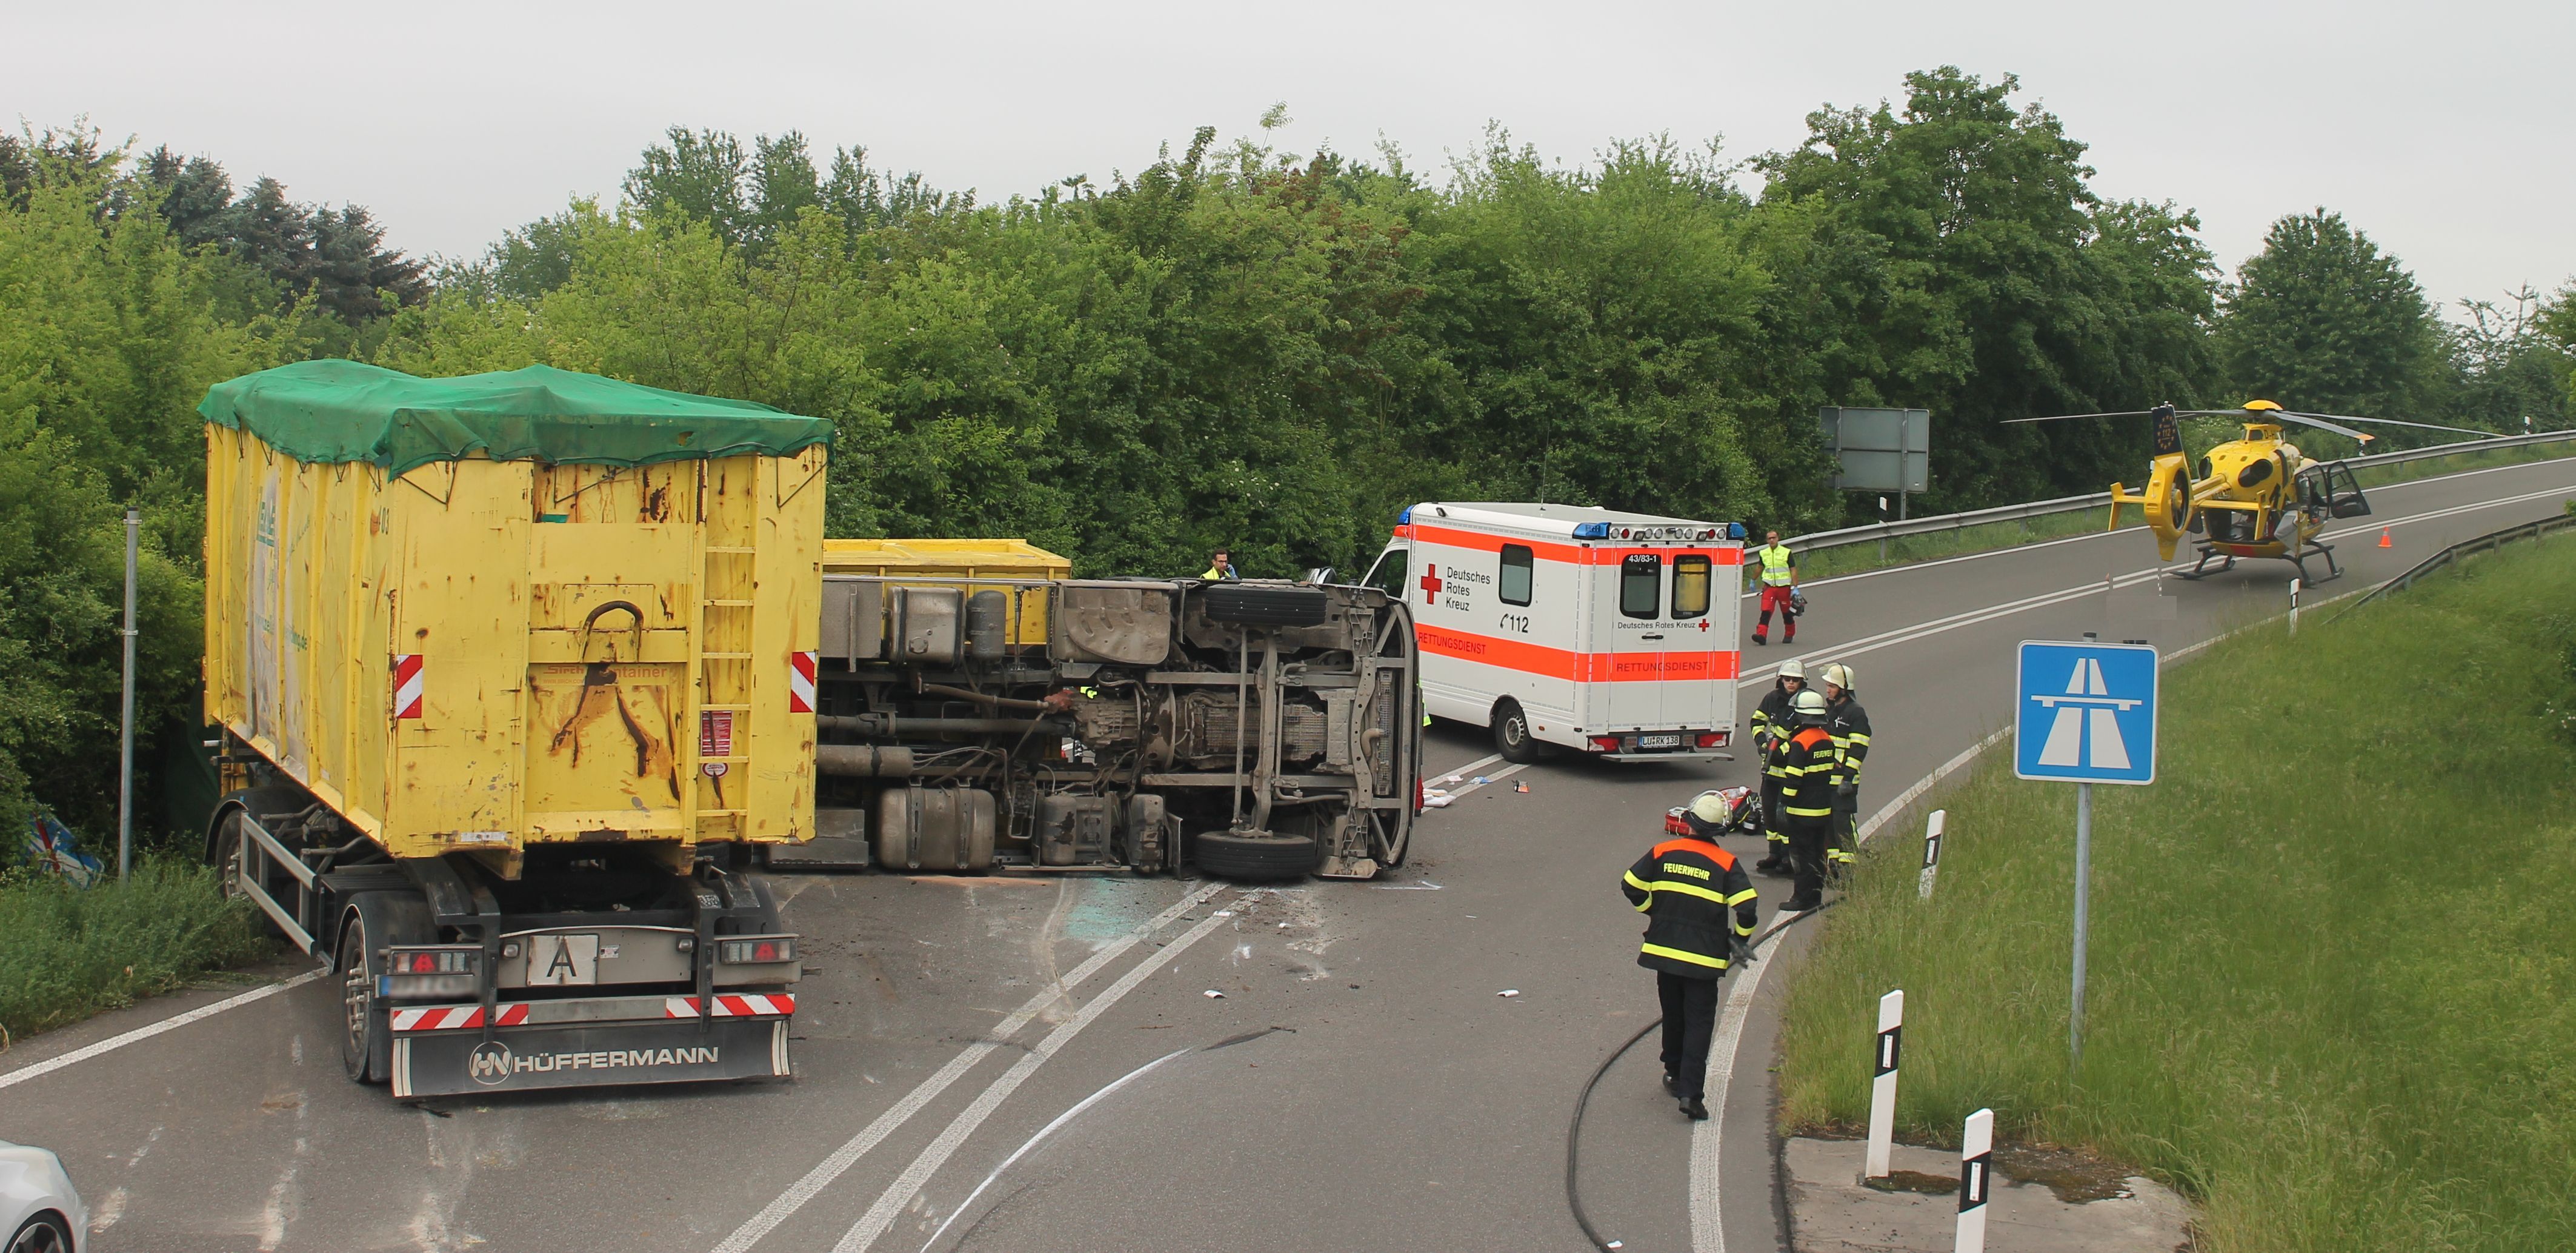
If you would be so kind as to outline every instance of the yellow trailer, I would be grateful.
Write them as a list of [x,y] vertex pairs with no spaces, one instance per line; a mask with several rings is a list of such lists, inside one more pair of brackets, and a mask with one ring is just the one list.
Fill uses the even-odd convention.
[[[725,848],[808,839],[814,812],[815,675],[828,423],[751,404],[691,396],[542,367],[433,381],[343,360],[285,366],[216,385],[200,409],[208,421],[206,715],[227,730],[230,796],[209,833],[209,853],[293,942],[334,959],[353,1009],[344,1056],[358,1078],[391,1078],[401,1093],[785,1073],[785,1014],[739,1014],[763,1039],[621,1046],[622,1066],[552,1065],[597,1039],[529,1039],[511,1061],[510,1026],[597,1037],[633,1013],[669,1035],[664,992],[700,998],[703,1026],[723,1019],[721,987],[782,987],[796,976],[791,944],[758,886],[729,875]],[[724,962],[718,935],[765,937],[765,961]],[[477,1014],[417,1012],[470,992]],[[588,1004],[580,994],[614,986],[632,1004]],[[761,996],[757,1008],[792,1010],[793,996]]]

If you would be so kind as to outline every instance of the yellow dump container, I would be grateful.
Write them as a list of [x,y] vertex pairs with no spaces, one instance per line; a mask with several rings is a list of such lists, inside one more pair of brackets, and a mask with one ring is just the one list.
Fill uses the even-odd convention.
[[1070,560],[1019,539],[831,539],[824,542],[823,570],[827,574],[883,577],[905,586],[957,587],[970,595],[977,590],[999,589],[1012,597],[1007,639],[1014,645],[1044,646],[1048,641],[1048,583],[1072,577]]
[[828,424],[749,404],[689,396],[544,368],[430,381],[349,362],[307,362],[218,384],[200,410],[209,419],[205,713],[399,858],[471,851],[513,876],[527,847],[551,841],[641,841],[681,867],[698,841],[791,841],[810,837],[814,812],[813,695]]

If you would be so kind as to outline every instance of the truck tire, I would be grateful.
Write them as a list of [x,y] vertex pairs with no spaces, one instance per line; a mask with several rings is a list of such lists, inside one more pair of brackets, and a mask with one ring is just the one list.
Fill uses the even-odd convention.
[[1495,705],[1492,715],[1491,725],[1497,753],[1506,760],[1516,764],[1527,764],[1539,761],[1544,752],[1544,746],[1532,736],[1527,716],[1515,700],[1504,698]]
[[394,892],[368,892],[351,897],[334,954],[332,969],[339,979],[341,994],[341,1055],[346,1075],[355,1083],[382,1084],[391,1079],[392,1051],[388,1013],[376,996],[376,976],[384,972],[374,950],[389,945],[426,943],[434,939],[435,929],[425,902]]
[[1313,873],[1320,863],[1320,848],[1312,836],[1224,831],[1207,831],[1196,836],[1193,861],[1201,872],[1222,878],[1253,881],[1299,878]]

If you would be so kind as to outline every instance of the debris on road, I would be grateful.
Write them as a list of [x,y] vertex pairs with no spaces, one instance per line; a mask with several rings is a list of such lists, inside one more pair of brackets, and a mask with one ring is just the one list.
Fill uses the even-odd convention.
[[1202,995],[1206,998],[1211,999],[1225,999],[1226,994],[1218,990],[1213,989],[1209,989],[1204,991]]
[[1506,989],[1497,993],[1498,996],[1504,998],[1518,998],[1521,994],[1518,989]]
[[1531,790],[1526,782],[1520,782],[1516,784],[1515,791],[1519,793],[1529,793]]

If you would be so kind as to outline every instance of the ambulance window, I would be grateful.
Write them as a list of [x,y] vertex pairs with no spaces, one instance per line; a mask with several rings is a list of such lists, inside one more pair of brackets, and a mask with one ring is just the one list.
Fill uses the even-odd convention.
[[1376,588],[1399,600],[1407,599],[1405,580],[1407,565],[1407,548],[1395,547],[1385,551],[1362,581],[1364,585]]
[[1673,583],[1673,618],[1688,619],[1704,616],[1708,612],[1711,598],[1711,560],[1707,555],[1689,554],[1675,557]]
[[1643,553],[1626,556],[1622,561],[1620,589],[1620,611],[1624,616],[1651,619],[1659,617],[1661,585],[1661,558],[1658,554]]
[[1499,596],[1503,603],[1515,606],[1527,606],[1531,603],[1534,568],[1534,552],[1527,546],[1504,544],[1501,549]]

